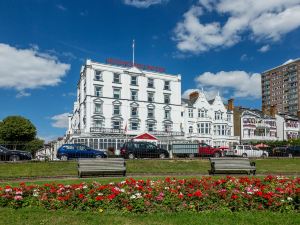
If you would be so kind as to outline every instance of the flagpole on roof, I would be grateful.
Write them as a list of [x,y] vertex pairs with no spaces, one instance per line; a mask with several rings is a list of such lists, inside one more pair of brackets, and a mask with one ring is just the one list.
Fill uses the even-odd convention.
[[132,64],[134,68],[135,55],[135,51],[134,53],[135,47],[135,41],[133,38],[132,48],[132,52],[133,56],[132,61],[133,59]]

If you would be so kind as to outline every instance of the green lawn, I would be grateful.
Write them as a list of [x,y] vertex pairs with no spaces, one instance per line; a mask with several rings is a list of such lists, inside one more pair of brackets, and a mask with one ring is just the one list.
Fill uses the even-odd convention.
[[284,225],[300,224],[300,214],[295,212],[291,213],[256,212],[240,212],[236,213],[228,212],[213,212],[191,213],[154,214],[145,214],[141,215],[135,214],[122,214],[124,215],[109,214],[104,212],[100,213],[64,210],[50,211],[40,208],[24,208],[16,210],[8,208],[0,208],[0,218],[1,216],[0,224],[6,225],[9,224],[40,225],[49,224],[53,225],[64,224],[72,225],[91,224],[99,224],[103,225],[108,224],[116,224],[120,225],[129,224],[138,224],[142,225],[151,224],[176,224],[180,225],[185,224],[199,224],[203,225],[208,224],[216,224],[229,225],[233,224],[248,225],[253,225],[257,224],[266,225],[272,224],[273,225],[279,225],[286,224]]
[[[127,160],[127,171],[128,175],[141,174],[155,174],[159,175],[170,174],[178,175],[191,174],[208,174],[209,167],[209,160],[202,160],[197,160]],[[17,163],[0,163],[0,179],[27,177],[33,177],[44,176],[42,177],[77,175],[77,165],[76,161],[69,161],[65,162],[39,162]],[[259,159],[255,160],[257,165],[257,173],[264,173],[291,174],[300,175],[300,158],[296,158],[294,159]]]

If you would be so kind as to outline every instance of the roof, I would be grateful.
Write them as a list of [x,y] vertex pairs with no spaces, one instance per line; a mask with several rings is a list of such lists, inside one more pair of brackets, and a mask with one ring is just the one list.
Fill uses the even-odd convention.
[[287,63],[282,64],[278,66],[272,68],[264,71],[263,73],[264,73],[277,69],[288,65],[294,63],[298,61],[300,61],[300,58],[297,58]]
[[135,140],[150,140],[155,141],[153,140],[157,141],[158,139],[154,136],[148,133],[144,133],[140,135],[138,135],[132,139]]

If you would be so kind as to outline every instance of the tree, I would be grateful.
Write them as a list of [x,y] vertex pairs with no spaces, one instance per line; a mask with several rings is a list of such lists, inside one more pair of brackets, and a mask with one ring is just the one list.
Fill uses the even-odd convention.
[[5,142],[17,143],[18,142],[29,142],[35,139],[36,133],[37,133],[36,128],[31,122],[31,121],[23,117],[19,116],[7,116],[0,124],[0,141],[1,139]]
[[38,139],[40,138],[35,138],[35,139],[27,143],[25,147],[25,150],[31,152],[32,155],[35,155],[36,151],[44,147],[44,140]]

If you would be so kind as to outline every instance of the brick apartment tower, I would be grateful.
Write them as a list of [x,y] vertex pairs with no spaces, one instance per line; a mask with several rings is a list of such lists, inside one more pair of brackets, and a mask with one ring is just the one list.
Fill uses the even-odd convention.
[[276,107],[274,110],[279,113],[284,113],[293,115],[300,116],[300,58],[299,58],[290,62],[268,70],[262,73],[261,77],[262,93],[262,111],[270,115],[272,106]]

